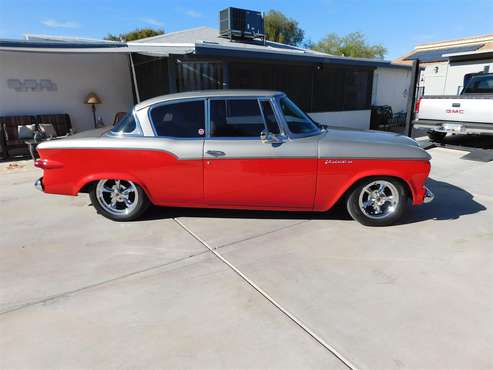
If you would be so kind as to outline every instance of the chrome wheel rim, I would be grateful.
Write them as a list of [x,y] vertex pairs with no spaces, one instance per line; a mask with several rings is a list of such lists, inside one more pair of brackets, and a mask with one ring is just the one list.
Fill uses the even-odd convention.
[[113,179],[107,179],[105,180],[100,180],[97,185],[96,190],[97,199],[102,208],[106,211],[115,216],[126,215],[132,212],[137,206],[139,196],[136,185],[130,181]]
[[366,185],[362,190],[359,196],[359,207],[365,216],[374,219],[382,219],[387,217],[394,213],[399,203],[399,194],[397,189],[391,182],[383,180],[377,180]]

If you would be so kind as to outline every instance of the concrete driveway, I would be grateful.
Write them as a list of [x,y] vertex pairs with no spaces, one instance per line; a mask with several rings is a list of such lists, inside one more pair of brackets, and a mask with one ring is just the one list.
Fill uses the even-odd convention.
[[[40,175],[30,162],[16,162],[19,168],[0,167],[0,369],[112,369],[116,368],[245,369],[493,369],[493,164],[460,159],[465,153],[441,148],[431,149],[433,168],[429,185],[436,195],[435,202],[416,208],[404,224],[386,228],[368,228],[351,221],[342,209],[325,214],[314,214],[174,209],[153,209],[142,222],[115,223],[96,215],[86,195],[75,198],[41,194],[31,184]],[[219,259],[208,247],[227,261]]]

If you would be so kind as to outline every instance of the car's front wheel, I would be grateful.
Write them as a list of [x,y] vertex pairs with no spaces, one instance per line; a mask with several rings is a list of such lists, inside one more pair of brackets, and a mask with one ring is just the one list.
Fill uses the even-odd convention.
[[409,196],[407,191],[400,181],[393,178],[383,177],[379,178],[371,178],[361,181],[357,186],[352,189],[347,198],[347,209],[352,218],[364,225],[369,226],[388,226],[394,224],[403,217],[409,206]]
[[136,219],[142,215],[148,207],[150,203],[145,193],[141,187],[131,181],[116,179],[101,179],[92,188],[89,194],[92,203],[96,210],[105,217],[117,221],[130,221]]

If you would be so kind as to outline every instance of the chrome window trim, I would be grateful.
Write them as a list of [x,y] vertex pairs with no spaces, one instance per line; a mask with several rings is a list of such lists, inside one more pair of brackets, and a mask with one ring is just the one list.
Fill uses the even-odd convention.
[[[147,107],[146,115],[150,126],[156,138],[167,138],[177,140],[204,140],[207,134],[207,98],[203,97],[193,97],[189,98],[183,98],[166,101],[159,102]],[[152,110],[161,106],[191,102],[195,101],[203,101],[204,107],[204,128],[205,132],[203,136],[199,137],[185,137],[165,136],[161,136],[157,134],[152,118]]]

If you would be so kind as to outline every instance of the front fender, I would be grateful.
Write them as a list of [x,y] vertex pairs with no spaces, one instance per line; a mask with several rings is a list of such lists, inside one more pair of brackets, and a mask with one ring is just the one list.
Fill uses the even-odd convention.
[[394,177],[404,182],[407,186],[411,194],[412,202],[415,205],[422,204],[424,195],[424,184],[429,173],[430,165],[428,161],[403,160],[377,160],[358,159],[346,161],[337,161],[323,160],[319,162],[319,175],[317,181],[317,188],[314,206],[315,210],[324,211],[329,209],[355,184],[365,178],[377,176]]

